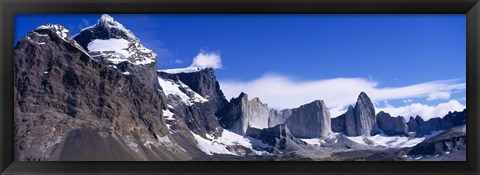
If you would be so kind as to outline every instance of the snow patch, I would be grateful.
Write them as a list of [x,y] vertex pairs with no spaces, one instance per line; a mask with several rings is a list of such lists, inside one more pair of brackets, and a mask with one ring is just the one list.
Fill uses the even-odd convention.
[[[169,95],[174,95],[179,96],[182,101],[186,104],[190,106],[193,105],[193,102],[199,103],[203,103],[209,101],[200,95],[192,90],[186,85],[181,82],[178,84],[171,80],[163,79],[159,77],[158,76],[158,80],[160,85],[163,89],[164,93],[168,96]],[[193,94],[192,97],[189,96],[182,91],[181,92],[180,87],[186,89],[189,94]]]
[[186,67],[188,68],[179,68],[171,69],[161,70],[157,70],[158,72],[162,72],[170,74],[188,73],[198,72],[204,69],[205,68],[190,67]]
[[234,133],[225,129],[224,129],[221,137],[215,138],[214,136],[206,134],[207,139],[204,138],[192,132],[192,133],[197,141],[197,147],[204,152],[209,155],[218,154],[222,154],[237,155],[236,153],[232,152],[227,149],[227,146],[243,146],[243,147],[251,149],[254,153],[259,154],[268,154],[267,152],[263,151],[258,151],[253,149],[254,146],[249,139],[240,135]]
[[166,120],[175,120],[173,116],[175,114],[173,113],[169,110],[163,110],[163,114]]
[[[403,136],[387,136],[383,134],[378,134],[374,136],[365,137],[365,136],[350,137],[346,137],[358,143],[363,145],[374,146],[379,146],[391,148],[397,148],[412,147],[422,142],[427,139],[439,134],[444,131],[434,131],[436,132],[432,132],[432,134],[424,136],[424,137],[409,139],[409,137]],[[370,144],[373,143],[373,145]]]
[[128,47],[129,41],[128,41],[124,39],[110,39],[104,40],[100,39],[96,39],[89,43],[87,47],[89,51],[114,51],[117,57],[124,59],[130,57],[131,55],[128,51]]

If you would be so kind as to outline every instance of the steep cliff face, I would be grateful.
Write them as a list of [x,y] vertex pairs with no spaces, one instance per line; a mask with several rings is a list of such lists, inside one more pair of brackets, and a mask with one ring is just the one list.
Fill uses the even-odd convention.
[[357,123],[356,125],[357,119],[354,112],[354,108],[350,105],[346,113],[345,114],[345,134],[348,136],[357,136],[361,134],[357,134],[357,129],[356,131]]
[[[88,135],[97,135],[99,139],[110,139],[110,143],[124,143],[125,154],[135,154],[140,155],[135,159],[146,160],[152,158],[145,155],[149,151],[145,151],[138,145],[143,145],[149,149],[164,150],[165,156],[158,156],[167,159],[185,159],[189,156],[182,156],[181,147],[175,147],[176,144],[170,136],[164,120],[162,109],[165,105],[162,95],[152,83],[139,76],[125,74],[119,70],[98,62],[89,56],[85,50],[71,38],[70,33],[62,26],[49,24],[41,26],[29,33],[16,44],[15,51],[15,87],[17,91],[15,96],[18,108],[15,119],[15,142],[16,160],[56,160],[60,159],[59,155],[70,145],[66,145],[69,138],[88,133]],[[76,149],[80,152],[88,149],[93,154],[103,151],[111,151],[104,154],[116,154],[110,150],[96,150],[92,146],[85,145]],[[166,156],[173,150],[178,151],[178,156]],[[139,139],[131,139],[139,135]],[[140,69],[148,69],[148,67],[141,67]],[[148,142],[152,144],[143,144]]]
[[292,115],[285,121],[285,125],[289,128],[291,132],[295,137],[306,138],[312,138],[319,137],[324,138],[328,136],[331,132],[331,123],[330,114],[325,104],[322,100],[316,100],[316,101],[303,105],[298,108],[292,110]]
[[187,126],[191,130],[199,135],[212,134],[216,136],[220,136],[222,132],[222,128],[217,118],[219,112],[227,103],[225,98],[215,77],[213,69],[207,68],[192,72],[170,73],[158,71],[158,80],[162,86],[167,97],[167,102],[170,106],[170,110],[174,113],[178,115]]
[[268,128],[269,114],[268,106],[261,102],[259,98],[248,99],[248,95],[242,92],[237,98],[233,98],[228,105],[222,114],[220,121],[224,127],[236,133],[241,135],[245,135],[248,128],[251,127],[259,129]]
[[282,110],[270,109],[269,114],[269,121],[268,123],[269,127],[273,127],[280,124],[284,124],[288,117],[289,118],[292,114],[292,109],[286,109]]
[[387,135],[392,136],[401,135],[408,136],[408,127],[406,123],[404,118],[400,116],[394,117],[390,116],[390,114],[380,111],[377,115],[377,120],[379,128]]
[[376,120],[375,111],[373,104],[370,99],[367,95],[366,93],[362,92],[359,96],[355,105],[354,111],[355,115],[356,127],[356,134],[358,135],[362,135],[367,136],[374,135],[380,133]]

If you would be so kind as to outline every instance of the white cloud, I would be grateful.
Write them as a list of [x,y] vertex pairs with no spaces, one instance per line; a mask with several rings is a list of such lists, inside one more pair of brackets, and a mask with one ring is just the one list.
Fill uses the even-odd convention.
[[402,101],[405,103],[409,103],[413,102],[413,99],[406,99]]
[[179,64],[180,64],[184,61],[177,59],[176,60],[175,58],[174,63]]
[[376,108],[376,111],[384,111],[388,113],[393,116],[400,116],[398,115],[405,117],[405,118],[407,122],[410,116],[414,116],[414,117],[418,115],[420,116],[425,120],[427,120],[431,118],[439,117],[443,117],[450,111],[461,111],[467,107],[456,100],[450,100],[448,102],[430,106],[428,105],[417,103],[410,104],[405,106],[398,107],[394,107],[390,105],[385,106],[387,107],[380,108]]
[[320,99],[324,100],[332,115],[332,117],[336,117],[346,110],[347,106],[355,103],[358,95],[362,91],[366,92],[373,101],[378,102],[390,100],[399,100],[417,98],[423,98],[438,97],[439,92],[446,93],[450,96],[451,92],[465,89],[465,83],[461,83],[456,80],[447,80],[427,82],[400,87],[391,87],[379,88],[377,82],[360,78],[339,78],[308,81],[298,81],[293,78],[284,76],[270,74],[251,81],[244,82],[227,80],[220,81],[221,87],[227,98],[236,97],[242,92],[248,93],[250,97],[259,97],[262,101],[267,103],[269,107],[279,109],[294,108],[312,101]]
[[430,101],[440,99],[450,99],[450,93],[448,92],[439,92],[441,91],[437,92],[430,93],[427,99],[427,101]]
[[222,67],[221,58],[219,53],[207,53],[203,51],[202,51],[195,57],[194,57],[192,65],[189,67],[202,68],[212,68],[217,69]]

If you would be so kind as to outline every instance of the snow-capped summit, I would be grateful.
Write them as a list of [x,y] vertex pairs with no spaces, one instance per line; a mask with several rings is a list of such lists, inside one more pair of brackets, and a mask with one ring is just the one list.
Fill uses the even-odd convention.
[[74,38],[84,49],[88,51],[91,56],[98,61],[106,63],[113,66],[125,62],[135,65],[144,65],[156,63],[157,56],[156,53],[140,44],[140,40],[130,31],[108,14],[103,14],[95,25],[85,28],[77,35]]
[[68,43],[77,48],[81,51],[85,53],[87,52],[71,37],[70,31],[63,26],[59,24],[43,24],[26,34],[24,37],[27,41],[40,45],[47,45],[47,43],[53,41],[57,43],[61,43],[64,42]]
[[45,24],[36,28],[35,30],[39,30],[48,29],[53,31],[64,40],[71,40],[71,38],[69,30],[65,28],[61,25],[57,24]]

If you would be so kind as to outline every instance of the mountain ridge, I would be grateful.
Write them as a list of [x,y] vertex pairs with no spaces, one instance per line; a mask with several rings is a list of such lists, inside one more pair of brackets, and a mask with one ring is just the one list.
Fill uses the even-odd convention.
[[[368,146],[370,136],[380,134],[410,136],[413,131],[419,137],[429,134],[436,129],[445,130],[465,123],[466,111],[450,113],[445,117],[439,120],[424,121],[419,117],[406,121],[399,120],[382,111],[376,114],[371,100],[366,93],[361,92],[354,107],[350,105],[346,112],[338,117],[332,119],[324,100],[316,100],[292,109],[277,110],[271,109],[258,98],[248,99],[248,95],[244,93],[228,101],[224,95],[212,68],[205,68],[184,72],[164,72],[156,70],[157,54],[142,46],[139,39],[130,31],[107,14],[102,16],[95,25],[83,30],[72,38],[70,33],[63,26],[50,24],[43,25],[28,33],[15,46],[15,150],[16,160],[194,160],[204,156],[216,156],[221,153],[236,156],[272,156],[287,153],[306,155],[316,152],[341,151],[349,151],[355,147],[363,149]],[[98,48],[92,51],[92,42],[117,42],[122,39],[128,41],[126,46]],[[319,139],[316,147],[298,138]],[[365,147],[355,142],[362,136]],[[84,156],[75,152],[84,152]],[[442,127],[435,127],[440,122]]]

